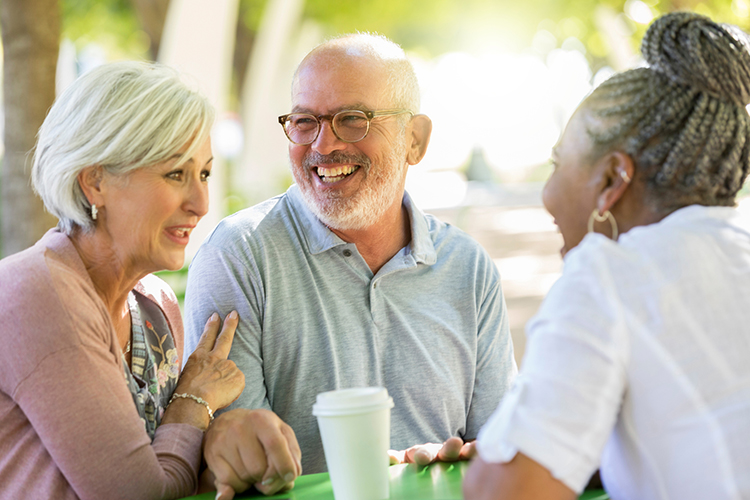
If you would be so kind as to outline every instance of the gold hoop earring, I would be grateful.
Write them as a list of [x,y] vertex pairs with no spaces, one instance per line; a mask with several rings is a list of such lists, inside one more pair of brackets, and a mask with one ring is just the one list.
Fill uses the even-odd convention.
[[609,221],[611,227],[612,233],[611,240],[617,240],[619,234],[617,222],[612,214],[609,210],[606,210],[603,215],[599,214],[597,209],[594,209],[591,214],[588,221],[588,233],[594,232],[594,221],[601,222]]

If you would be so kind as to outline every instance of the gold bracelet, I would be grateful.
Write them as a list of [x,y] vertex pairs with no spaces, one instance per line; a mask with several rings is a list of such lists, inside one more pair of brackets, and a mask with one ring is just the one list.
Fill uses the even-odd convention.
[[172,395],[172,396],[168,404],[171,404],[176,398],[180,398],[191,399],[200,404],[205,406],[208,412],[209,418],[210,418],[210,422],[214,420],[213,412],[209,405],[207,401],[206,401],[200,397],[191,394],[185,393],[176,393]]

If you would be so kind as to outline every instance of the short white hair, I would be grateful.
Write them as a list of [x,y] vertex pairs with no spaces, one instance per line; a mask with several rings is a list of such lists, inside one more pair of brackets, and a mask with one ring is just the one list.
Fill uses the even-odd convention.
[[32,169],[32,184],[48,211],[59,219],[58,228],[70,235],[76,227],[89,231],[95,227],[91,215],[91,207],[77,180],[79,174],[85,167],[98,166],[115,175],[122,175],[139,168],[168,160],[190,141],[189,149],[182,155],[183,161],[191,157],[193,153],[208,137],[215,118],[215,111],[208,99],[192,86],[174,69],[157,63],[127,61],[105,64],[82,75],[56,100],[39,131]]
[[409,110],[414,114],[420,113],[420,92],[419,83],[413,66],[401,46],[382,35],[368,32],[359,32],[339,36],[328,40],[320,44],[311,51],[299,65],[294,75],[292,89],[296,83],[300,69],[305,66],[310,58],[327,51],[339,51],[352,57],[364,56],[380,63],[388,75],[387,83],[393,107]]

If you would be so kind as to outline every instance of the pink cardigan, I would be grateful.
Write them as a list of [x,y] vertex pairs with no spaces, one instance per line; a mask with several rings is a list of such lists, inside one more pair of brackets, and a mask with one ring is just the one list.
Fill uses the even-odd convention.
[[[31,248],[0,261],[0,499],[34,498],[131,499],[177,498],[192,494],[196,488],[203,432],[187,424],[168,424],[160,426],[151,442],[137,413],[123,375],[120,350],[110,318],[75,248],[67,236],[55,230],[51,230]],[[160,306],[168,319],[181,360],[183,344],[183,327],[175,297],[167,285],[156,277],[150,276],[139,282],[137,289]]]

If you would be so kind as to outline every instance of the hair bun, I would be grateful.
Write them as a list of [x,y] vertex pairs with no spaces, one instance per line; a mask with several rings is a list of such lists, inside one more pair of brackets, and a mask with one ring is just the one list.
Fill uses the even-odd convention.
[[680,12],[665,15],[655,20],[648,30],[643,40],[641,49],[644,57],[652,69],[664,74],[672,80],[698,89],[743,106],[750,104],[750,37],[735,26],[717,24],[707,17],[694,13]]

